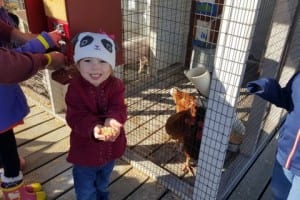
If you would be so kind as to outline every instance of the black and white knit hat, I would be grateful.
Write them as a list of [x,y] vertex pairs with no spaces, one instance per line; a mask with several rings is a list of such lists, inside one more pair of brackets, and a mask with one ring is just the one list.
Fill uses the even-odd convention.
[[106,34],[100,33],[87,32],[83,32],[74,37],[73,41],[74,47],[74,62],[78,63],[77,62],[84,58],[91,57],[99,58],[99,59],[103,60],[112,66],[112,69],[116,68],[115,67],[116,53],[116,49],[114,41]]

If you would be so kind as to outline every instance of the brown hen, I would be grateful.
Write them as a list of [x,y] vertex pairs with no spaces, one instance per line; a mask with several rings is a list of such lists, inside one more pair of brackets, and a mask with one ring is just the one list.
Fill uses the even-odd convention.
[[171,138],[179,141],[182,145],[182,150],[186,156],[186,160],[183,167],[183,171],[192,173],[194,176],[193,166],[191,163],[191,159],[196,160],[198,159],[198,157],[201,141],[203,124],[205,113],[205,109],[202,107],[198,107],[196,97],[186,92],[182,91],[177,88],[172,88],[170,92],[176,105],[176,113],[172,115],[168,118],[165,126],[167,134],[169,134]]

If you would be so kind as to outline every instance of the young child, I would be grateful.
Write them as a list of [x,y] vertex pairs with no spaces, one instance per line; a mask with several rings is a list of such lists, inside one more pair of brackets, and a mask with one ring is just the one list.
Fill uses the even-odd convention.
[[108,199],[108,193],[107,189],[109,182],[109,178],[112,172],[114,166],[115,160],[123,155],[126,147],[126,139],[123,127],[127,117],[127,108],[125,104],[125,87],[122,81],[113,75],[113,71],[115,67],[116,53],[116,47],[114,42],[108,35],[104,34],[88,32],[83,32],[76,36],[74,40],[74,59],[80,75],[72,80],[68,88],[65,100],[67,105],[66,120],[71,129],[70,142],[70,148],[67,160],[73,164],[73,170],[74,186],[77,198],[81,200],[104,200]]
[[281,200],[285,199],[290,200],[295,200],[300,198],[300,132],[300,88],[299,90],[300,82],[300,73],[296,73],[288,82],[286,86],[282,88],[275,79],[268,78],[264,78],[247,83],[247,88],[250,93],[255,94],[279,107],[286,109],[288,113],[283,125],[280,130],[278,141],[276,157],[272,175],[271,186],[272,196],[274,200]]

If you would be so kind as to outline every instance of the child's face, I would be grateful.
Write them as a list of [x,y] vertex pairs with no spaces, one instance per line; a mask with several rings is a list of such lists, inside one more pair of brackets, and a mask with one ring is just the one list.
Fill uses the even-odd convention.
[[112,70],[110,64],[109,64],[104,61],[97,58],[93,58],[91,57],[89,58],[85,58],[79,61],[78,65],[78,69],[82,77],[93,85],[97,87],[98,86],[103,82],[112,74]]

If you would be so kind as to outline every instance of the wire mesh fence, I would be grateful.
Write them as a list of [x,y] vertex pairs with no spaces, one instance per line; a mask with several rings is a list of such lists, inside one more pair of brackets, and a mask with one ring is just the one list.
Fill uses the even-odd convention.
[[[299,20],[297,0],[288,1],[280,0],[245,1],[241,0],[122,0],[123,28],[123,40],[124,64],[118,67],[118,71],[127,88],[126,99],[129,115],[126,125],[128,148],[124,157],[133,165],[154,178],[184,199],[223,199],[227,197],[279,125],[285,113],[281,110],[256,97],[248,95],[245,83],[263,76],[275,77],[284,85],[299,65]],[[50,101],[45,76],[42,72],[22,85],[29,88]],[[202,85],[207,85],[208,90],[202,90]],[[198,83],[200,75],[204,82]]]

